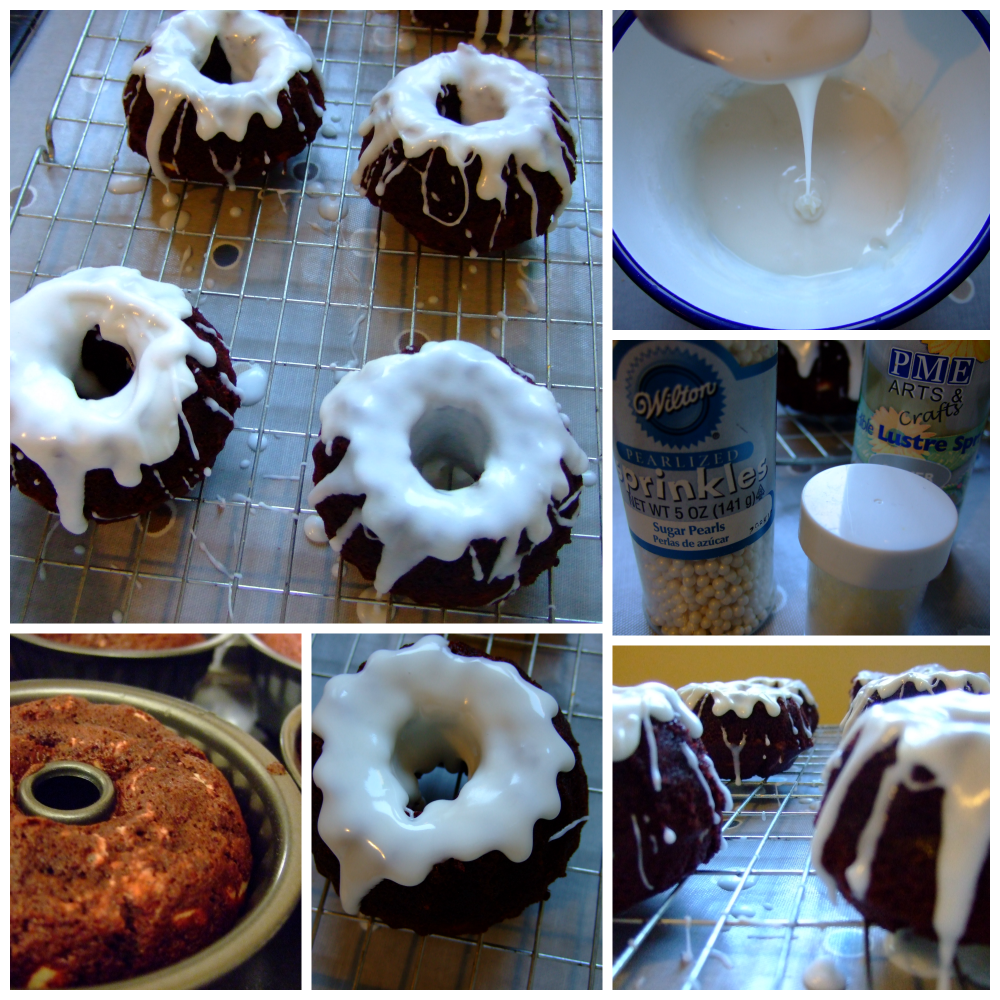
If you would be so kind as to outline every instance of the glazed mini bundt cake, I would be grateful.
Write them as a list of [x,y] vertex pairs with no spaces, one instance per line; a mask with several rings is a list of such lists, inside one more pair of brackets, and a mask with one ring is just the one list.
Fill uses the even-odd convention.
[[[588,788],[579,748],[556,701],[512,663],[438,636],[427,636],[409,647],[373,653],[358,673],[332,677],[313,715],[313,847],[317,870],[331,880],[346,912],[378,918],[390,926],[411,928],[419,934],[476,934],[548,897],[550,883],[564,875],[588,815]],[[470,776],[454,799],[424,800],[418,779],[439,767]]]
[[826,787],[812,843],[812,863],[832,893],[839,891],[870,922],[891,930],[908,928],[939,943],[939,988],[948,988],[952,963],[958,944],[988,944],[990,919],[989,855],[990,851],[990,695],[954,690],[928,697],[907,698],[875,705],[861,714],[847,731],[837,752],[829,759],[824,776]]
[[650,681],[635,687],[613,687],[613,908],[616,913],[671,887],[715,855],[721,846],[722,813],[733,809],[732,800],[701,742],[702,725],[671,687]]
[[307,498],[323,521],[331,546],[372,581],[377,592],[444,607],[482,606],[504,598],[557,563],[557,551],[569,541],[584,486],[593,482],[586,455],[574,440],[551,392],[491,353],[470,342],[427,342],[419,351],[381,357],[346,375],[322,401],[320,438],[314,449],[314,488]]
[[387,211],[425,246],[447,253],[476,255],[501,252],[547,232],[570,199],[576,172],[576,151],[568,119],[543,78],[511,59],[479,53],[474,47],[460,42],[456,51],[438,54],[400,72],[372,101],[371,112],[358,129],[364,140],[352,182],[375,206]]
[[[97,985],[133,977],[181,960],[215,941],[236,922],[252,875],[251,845],[244,818],[226,779],[204,753],[147,714],[128,705],[93,704],[81,698],[63,696],[11,706],[11,987],[17,989]],[[93,767],[114,785],[113,811],[100,821],[79,825],[28,812],[42,795],[43,766],[57,762],[78,762]],[[79,804],[64,798],[67,815]]]
[[821,415],[854,414],[858,404],[863,371],[864,341],[786,341],[778,341],[777,399],[783,404],[801,412]]
[[775,686],[772,678],[763,683],[759,677],[755,682],[747,681],[692,683],[678,689],[678,693],[704,726],[703,739],[706,749],[721,777],[741,785],[743,779],[756,775],[764,778],[788,770],[798,755],[813,746],[812,728],[803,709],[804,697],[789,687]]
[[536,11],[488,11],[454,10],[450,11],[412,11],[411,15],[414,23],[429,27],[473,35],[473,45],[482,50],[484,37],[495,36],[501,47],[506,47],[512,36],[525,35],[534,30]]
[[307,147],[321,127],[325,102],[310,46],[279,18],[257,11],[214,11],[188,10],[164,21],[135,61],[123,93],[130,149],[148,159],[153,175],[169,188],[170,179],[229,184],[260,184],[272,168]]
[[80,535],[89,521],[113,521],[149,512],[174,496],[185,496],[208,475],[234,424],[234,415],[240,403],[228,350],[216,330],[175,285],[145,279],[138,270],[122,267],[83,268],[37,285],[10,305],[11,484],[59,517],[66,530]]
[[910,698],[923,695],[933,695],[952,690],[962,690],[975,694],[990,693],[990,680],[987,674],[962,670],[950,670],[938,664],[929,664],[915,667],[908,671],[893,675],[880,675],[869,680],[859,687],[852,700],[850,708],[841,725],[844,730],[848,729],[862,712],[877,704],[902,698]]

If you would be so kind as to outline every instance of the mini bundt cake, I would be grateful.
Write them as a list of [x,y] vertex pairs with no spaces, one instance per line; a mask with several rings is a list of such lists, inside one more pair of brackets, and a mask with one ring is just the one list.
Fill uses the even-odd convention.
[[764,778],[788,770],[798,755],[813,746],[812,729],[803,708],[803,697],[791,688],[774,686],[771,678],[765,683],[747,681],[692,683],[678,689],[678,693],[702,723],[704,745],[720,776],[739,785],[743,779],[756,775]]
[[474,255],[502,252],[548,231],[570,199],[576,172],[576,152],[568,118],[551,93],[546,80],[510,59],[479,53],[473,46],[460,43],[456,51],[438,54],[400,72],[372,101],[371,112],[359,128],[364,140],[352,182],[376,207],[386,210],[424,245],[446,253]]
[[827,785],[812,843],[812,863],[833,894],[837,889],[868,921],[890,930],[910,928],[919,935],[939,941],[939,988],[946,989],[957,944],[989,944],[990,904],[989,856],[990,848],[990,696],[950,691],[931,697],[908,698],[876,705],[860,715],[827,765],[824,776]]
[[613,687],[613,908],[616,913],[671,887],[715,855],[721,846],[722,813],[733,809],[732,800],[701,742],[702,725],[671,687],[650,681],[634,687]]
[[68,532],[84,533],[88,520],[112,521],[147,513],[174,496],[184,496],[208,475],[232,428],[239,401],[229,354],[219,334],[176,286],[146,279],[136,270],[122,267],[83,268],[37,285],[10,305],[11,485],[59,516]]
[[[65,696],[23,703],[11,708],[11,986],[15,989],[97,985],[132,977],[179,961],[215,941],[236,923],[252,873],[251,845],[243,815],[224,776],[201,751],[145,713],[127,705],[93,704],[77,697]],[[46,798],[38,786],[67,779],[34,777],[47,763],[74,762],[92,766],[114,785],[114,803],[107,818],[77,826],[71,813],[83,801],[65,793],[43,805],[66,811],[68,823],[33,812],[33,803]]]
[[858,404],[863,371],[864,341],[786,341],[778,341],[777,397],[779,401],[797,411],[820,415],[854,414]]
[[307,499],[322,519],[332,547],[371,581],[377,592],[444,607],[482,606],[506,597],[557,563],[558,548],[569,542],[583,487],[593,482],[586,455],[574,440],[552,394],[496,356],[470,342],[450,341],[425,343],[418,353],[406,352],[369,361],[361,370],[348,373],[325,398],[320,408],[320,439],[313,451],[315,486]]
[[962,670],[950,670],[938,664],[929,664],[915,667],[901,674],[874,677],[861,686],[853,698],[848,712],[841,724],[844,730],[848,729],[860,714],[875,704],[903,698],[936,694],[952,690],[962,690],[975,694],[990,693],[990,680],[987,674]]
[[237,183],[260,184],[275,165],[296,154],[312,142],[321,126],[325,102],[310,46],[280,19],[257,11],[214,11],[188,10],[164,21],[134,62],[123,95],[130,149],[147,158],[154,176],[169,188],[170,178],[217,184],[225,180],[232,190]]
[[[565,874],[588,814],[588,788],[579,748],[556,701],[513,664],[436,635],[399,650],[374,652],[358,673],[332,677],[313,715],[313,850],[318,872],[331,879],[346,912],[378,918],[390,926],[411,928],[419,934],[477,934],[549,896],[548,884]],[[455,798],[425,801],[417,779],[439,767],[470,776]]]
[[495,36],[502,48],[507,46],[511,36],[525,35],[534,30],[535,11],[487,11],[454,10],[450,11],[411,11],[414,23],[437,29],[473,34],[473,45],[481,49],[485,36]]

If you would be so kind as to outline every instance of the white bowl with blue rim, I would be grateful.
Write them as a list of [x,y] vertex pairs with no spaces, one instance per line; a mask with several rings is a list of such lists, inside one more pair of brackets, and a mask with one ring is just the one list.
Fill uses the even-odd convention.
[[[651,297],[691,323],[706,328],[832,329],[897,327],[943,299],[975,269],[989,251],[990,139],[989,96],[989,23],[977,11],[873,12],[872,32],[862,54],[839,73],[846,79],[864,83],[896,115],[911,156],[911,181],[904,224],[911,230],[903,248],[885,264],[811,277],[773,274],[746,263],[722,245],[709,230],[695,193],[691,152],[707,98],[731,92],[741,84],[722,70],[674,51],[653,38],[628,11],[614,26],[613,237],[615,262]],[[895,72],[873,76],[871,66],[884,66],[891,59]]]

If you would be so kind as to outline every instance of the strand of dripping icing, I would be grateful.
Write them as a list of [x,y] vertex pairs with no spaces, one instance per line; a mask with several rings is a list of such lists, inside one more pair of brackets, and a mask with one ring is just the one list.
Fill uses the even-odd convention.
[[636,13],[646,28],[666,44],[719,67],[740,79],[760,83],[783,83],[790,92],[798,112],[804,147],[806,192],[795,200],[795,210],[806,222],[814,222],[822,215],[823,205],[818,193],[812,189],[811,173],[813,128],[817,99],[827,73],[846,64],[859,53],[867,41],[871,26],[870,11],[648,11]]

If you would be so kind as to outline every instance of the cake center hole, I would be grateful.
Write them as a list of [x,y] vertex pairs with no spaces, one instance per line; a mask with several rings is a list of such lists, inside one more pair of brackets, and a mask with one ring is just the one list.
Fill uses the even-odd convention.
[[74,774],[56,774],[36,781],[33,786],[33,793],[38,802],[51,809],[68,812],[86,808],[97,802],[101,794],[100,788],[86,777]]
[[478,481],[484,469],[490,445],[489,435],[481,420],[471,412],[457,407],[445,406],[425,412],[410,431],[411,460],[424,479],[435,489],[449,491],[465,488]]
[[218,83],[233,84],[233,74],[231,66],[218,37],[213,39],[209,55],[205,63],[201,66],[200,71],[202,75]]
[[456,85],[449,84],[442,87],[436,101],[438,113],[450,120],[463,125],[472,125],[487,121],[500,120],[505,116],[506,108],[502,94],[491,87],[467,88],[461,96]]
[[410,719],[399,732],[393,754],[393,769],[408,795],[408,808],[416,816],[432,801],[456,799],[468,778],[475,773],[481,758],[481,750],[478,740],[459,719],[420,714]]
[[228,45],[224,46],[218,37],[214,38],[207,60],[199,69],[200,73],[207,78],[222,84],[244,83],[253,80],[260,62],[259,46],[253,43],[253,39],[235,35],[229,39]]
[[85,335],[81,349],[80,362],[72,377],[77,394],[82,399],[99,399],[114,395],[126,386],[134,374],[135,364],[129,351],[120,345],[102,338],[99,327],[94,327]]

